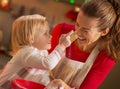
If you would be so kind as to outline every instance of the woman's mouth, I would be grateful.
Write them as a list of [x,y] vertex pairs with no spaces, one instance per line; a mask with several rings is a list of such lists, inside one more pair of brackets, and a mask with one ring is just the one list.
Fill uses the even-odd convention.
[[78,37],[78,39],[82,41],[86,40],[86,39],[82,37]]

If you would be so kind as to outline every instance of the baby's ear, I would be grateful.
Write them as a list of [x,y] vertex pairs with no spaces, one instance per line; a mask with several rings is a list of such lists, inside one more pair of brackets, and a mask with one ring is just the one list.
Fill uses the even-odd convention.
[[35,43],[33,42],[35,41],[31,40],[31,44]]
[[34,42],[34,38],[32,37],[30,38],[28,39],[30,40],[28,40],[30,44],[33,44]]
[[110,29],[108,28],[106,28],[106,29],[102,31],[101,36],[104,36],[108,34]]

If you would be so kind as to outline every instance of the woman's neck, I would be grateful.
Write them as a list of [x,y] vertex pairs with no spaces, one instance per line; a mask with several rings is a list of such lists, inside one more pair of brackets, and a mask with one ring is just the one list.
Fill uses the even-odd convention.
[[76,40],[75,44],[76,42],[77,47],[81,50],[85,52],[91,52],[97,44],[97,42],[93,43],[89,45],[79,45],[79,44]]

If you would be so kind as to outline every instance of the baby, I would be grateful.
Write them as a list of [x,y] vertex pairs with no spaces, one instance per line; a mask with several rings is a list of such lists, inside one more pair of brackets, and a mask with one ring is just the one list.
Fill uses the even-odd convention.
[[34,14],[36,15],[30,15],[22,16],[15,20],[13,24],[12,33],[12,43],[13,53],[14,53],[13,57],[7,64],[0,75],[0,87],[2,88],[9,89],[6,87],[10,87],[9,84],[11,80],[18,78],[22,78],[35,81],[35,82],[39,82],[44,84],[45,85],[49,83],[49,80],[47,79],[42,76],[48,74],[48,70],[50,70],[54,68],[57,65],[61,58],[64,53],[65,48],[69,46],[70,46],[71,42],[72,42],[70,36],[73,33],[71,32],[61,37],[59,44],[56,47],[49,55],[47,51],[47,50],[51,48],[51,39],[50,30],[47,20],[46,22],[46,18],[40,15]]

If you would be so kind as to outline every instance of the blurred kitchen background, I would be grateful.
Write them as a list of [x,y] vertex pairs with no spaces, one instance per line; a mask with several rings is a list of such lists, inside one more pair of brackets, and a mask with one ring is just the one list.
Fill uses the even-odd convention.
[[[46,17],[50,25],[52,32],[52,28],[57,24],[62,22],[74,24],[76,19],[77,14],[81,5],[82,4],[87,2],[89,0],[0,0],[0,71],[3,68],[6,63],[10,60],[12,56],[10,55],[11,47],[11,34],[12,24],[14,20],[18,17],[22,15],[33,14],[40,14]],[[99,88],[100,89],[120,89],[120,84],[119,86],[120,78],[120,63],[116,64],[112,71],[109,74],[103,83]],[[116,0],[118,1],[120,0]]]

